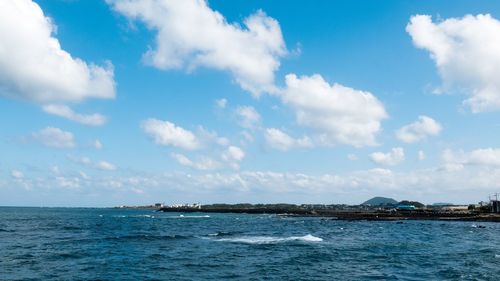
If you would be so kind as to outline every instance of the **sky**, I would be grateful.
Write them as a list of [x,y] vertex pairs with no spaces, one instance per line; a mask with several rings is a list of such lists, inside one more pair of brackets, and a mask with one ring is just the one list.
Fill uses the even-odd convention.
[[161,0],[4,0],[0,5],[0,206],[108,206],[165,203],[290,203],[359,204],[375,195],[425,202],[477,203],[500,190],[500,3],[493,1],[371,1],[351,0],[283,1]]

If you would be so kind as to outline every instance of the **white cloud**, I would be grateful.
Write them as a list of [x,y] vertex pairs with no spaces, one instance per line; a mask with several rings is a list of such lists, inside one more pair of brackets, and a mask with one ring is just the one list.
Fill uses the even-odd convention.
[[200,144],[199,141],[194,134],[190,131],[182,128],[168,121],[164,121],[156,119],[151,118],[142,122],[141,127],[149,136],[153,138],[154,142],[159,145],[179,147],[185,149],[190,150],[194,150],[200,148]]
[[113,98],[115,94],[115,84],[113,78],[113,68],[110,63],[104,67],[86,63],[81,59],[72,57],[69,53],[62,49],[58,40],[54,35],[56,28],[51,19],[45,16],[42,10],[36,3],[29,0],[2,0],[0,4],[0,61],[0,95],[13,98],[31,101],[42,104],[54,102],[76,102],[88,98]]
[[42,108],[44,112],[65,118],[69,120],[77,122],[85,125],[94,126],[100,126],[105,124],[108,119],[104,116],[97,113],[85,115],[86,114],[80,114],[75,112],[69,107],[65,105],[57,104],[50,104],[48,105],[44,105]]
[[12,170],[11,173],[11,177],[15,179],[23,179],[24,177],[24,175],[21,171],[17,170]]
[[73,155],[67,155],[68,159],[78,164],[85,165],[91,165],[92,163],[91,159],[87,157],[80,157],[80,158],[72,156]]
[[84,180],[89,180],[91,179],[90,176],[89,176],[85,173],[81,171],[78,173],[80,177]]
[[370,159],[377,164],[390,166],[394,166],[404,161],[405,157],[404,150],[400,147],[396,147],[398,148],[393,148],[390,152],[386,153],[381,152],[377,152],[370,154]]
[[51,172],[56,175],[60,174],[61,172],[58,166],[52,166],[50,169]]
[[381,130],[381,121],[388,116],[381,102],[371,93],[357,90],[337,84],[330,85],[319,75],[297,77],[294,73],[286,76],[286,87],[280,94],[283,102],[293,108],[295,112],[298,124],[317,130],[319,134],[319,140],[327,144],[334,144],[336,143],[352,145],[358,147],[376,144],[376,136]]
[[50,127],[45,128],[32,134],[33,138],[38,141],[44,145],[48,147],[59,148],[70,148],[75,147],[75,140],[73,134],[69,132],[64,131],[58,128]]
[[[201,196],[210,201],[223,199],[229,202],[235,202],[245,199],[251,202],[273,202],[285,200],[292,203],[314,202],[358,204],[366,198],[382,195],[403,199],[411,199],[429,203],[437,202],[472,203],[487,199],[488,194],[496,192],[500,189],[500,166],[463,165],[460,169],[431,168],[409,171],[399,172],[384,168],[353,171],[342,174],[326,173],[326,174],[291,172],[257,171],[222,172],[170,172],[150,173],[130,171],[126,176],[118,173],[99,174],[89,177],[76,171],[70,171],[68,167],[58,175],[47,173],[43,175],[26,175],[22,178],[9,177],[3,180],[2,187],[18,191],[19,187],[34,191],[53,191],[57,192],[58,188],[77,187],[82,188],[74,195],[91,198],[91,204],[99,204],[103,201],[95,201],[96,198],[110,198],[124,194],[135,194],[134,189],[139,189],[149,196],[156,198],[168,198],[172,201],[190,201],[195,197]],[[124,203],[119,201],[112,204]]]
[[193,162],[188,158],[184,155],[176,153],[172,153],[171,156],[180,164],[184,166],[193,166]]
[[425,155],[424,151],[420,150],[419,152],[418,150],[418,160],[421,161],[425,160],[426,159],[426,155]]
[[444,162],[446,166],[460,167],[465,165],[484,166],[496,167],[500,167],[500,149],[496,148],[485,148],[473,150],[469,152],[465,152],[461,150],[457,152],[452,152],[454,151],[448,149],[443,151],[442,157]]
[[226,108],[227,104],[227,99],[223,98],[221,99],[217,99],[215,102],[216,106],[221,109],[222,109]]
[[102,170],[111,171],[116,170],[116,166],[106,161],[99,161],[95,166],[96,168]]
[[246,143],[250,143],[254,142],[255,139],[254,136],[247,131],[243,131],[239,134],[241,134],[243,138],[242,142],[246,144]]
[[245,156],[245,152],[240,148],[235,146],[230,146],[222,153],[221,158],[225,161],[234,169],[239,169],[239,162],[241,162]]
[[93,144],[94,148],[99,150],[103,148],[103,147],[102,143],[98,140],[95,140]]
[[197,132],[196,138],[202,143],[209,145],[213,143],[217,144],[221,146],[225,146],[229,145],[230,141],[227,138],[218,136],[218,134],[214,131],[210,131],[201,126],[199,126]]
[[228,138],[220,136],[214,131],[207,129],[202,126],[198,126],[195,132],[187,130],[168,121],[165,121],[151,118],[141,122],[141,127],[147,135],[151,137],[156,144],[160,145],[177,147],[188,150],[196,150],[209,148],[215,145],[223,147],[226,147],[230,145],[230,141]]
[[201,66],[230,72],[241,87],[255,95],[274,90],[274,73],[279,67],[279,58],[285,55],[287,51],[278,22],[261,11],[255,13],[244,20],[245,27],[235,24],[228,23],[222,14],[211,9],[205,0],[180,0],[166,1],[144,0],[107,0],[114,10],[131,19],[143,21],[149,29],[157,31],[155,48],[148,51],[143,58],[145,62],[161,69],[194,69]]
[[270,129],[266,129],[265,138],[268,145],[273,148],[285,151],[289,149],[294,146],[295,140],[287,134],[278,129],[272,128],[268,128]]
[[224,160],[229,161],[240,161],[245,157],[245,153],[244,152],[241,148],[234,146],[230,146],[224,153],[222,157]]
[[261,122],[261,118],[260,114],[256,111],[254,107],[250,106],[238,106],[235,111],[239,119],[239,123],[241,127],[249,129],[253,129],[257,127],[260,123]]
[[271,147],[279,150],[286,151],[290,149],[295,147],[302,148],[310,148],[314,146],[310,138],[306,136],[300,139],[295,139],[290,136],[284,132],[278,129],[274,128],[268,128],[265,132],[265,139],[267,144]]
[[109,171],[113,171],[117,169],[117,167],[113,164],[109,162],[105,161],[103,161],[93,162],[90,158],[86,157],[75,157],[71,155],[67,155],[68,159],[73,162],[77,164],[101,170]]
[[76,177],[70,177],[57,176],[55,179],[56,185],[61,188],[68,189],[77,189],[81,187],[80,180],[80,178]]
[[406,30],[411,36],[416,47],[428,50],[435,63],[443,82],[441,91],[449,92],[454,89],[464,91],[469,96],[463,103],[471,108],[473,113],[496,110],[500,110],[500,80],[497,75],[500,71],[500,53],[498,49],[500,45],[500,22],[488,14],[479,16],[468,15],[462,18],[451,18],[437,23],[433,22],[431,16],[425,15],[412,16]]
[[186,155],[176,153],[172,153],[171,156],[181,165],[193,168],[199,170],[212,170],[217,169],[221,167],[220,163],[210,158],[204,157],[196,161],[194,161],[185,156]]
[[347,156],[348,160],[353,161],[359,160],[358,159],[358,157],[354,154],[348,154]]
[[438,122],[431,118],[427,116],[419,116],[418,120],[408,125],[403,126],[403,127],[396,131],[396,137],[401,141],[408,143],[418,142],[419,141],[425,139],[429,136],[438,136],[442,129],[442,126]]

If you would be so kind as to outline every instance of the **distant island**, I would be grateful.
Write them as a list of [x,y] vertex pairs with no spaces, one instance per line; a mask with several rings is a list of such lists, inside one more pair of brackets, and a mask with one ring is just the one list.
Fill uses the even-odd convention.
[[398,201],[392,198],[380,197],[374,197],[358,205],[334,204],[288,204],[284,203],[280,204],[252,204],[248,203],[232,204],[213,204],[203,205],[198,203],[194,204],[177,204],[168,206],[160,203],[146,206],[120,206],[120,208],[147,208],[165,212],[192,212],[215,213],[237,213],[260,214],[274,214],[282,216],[297,216],[322,217],[341,220],[436,220],[459,221],[483,221],[500,222],[500,200],[491,198],[489,202],[481,202],[477,204],[461,205],[456,205],[445,203],[426,205],[417,201],[406,200]]

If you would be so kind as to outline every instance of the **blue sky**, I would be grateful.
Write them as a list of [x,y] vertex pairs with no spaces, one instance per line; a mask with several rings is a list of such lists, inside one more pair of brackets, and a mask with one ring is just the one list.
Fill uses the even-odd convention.
[[11,0],[0,3],[0,125],[0,205],[59,206],[109,206],[127,204],[198,202],[230,202],[359,203],[375,195],[432,202],[475,203],[500,189],[500,150],[498,142],[500,99],[500,85],[496,76],[500,68],[500,5],[491,1],[315,1],[290,1],[285,8],[280,1],[180,1],[126,0],[90,1],[66,0],[46,1]]

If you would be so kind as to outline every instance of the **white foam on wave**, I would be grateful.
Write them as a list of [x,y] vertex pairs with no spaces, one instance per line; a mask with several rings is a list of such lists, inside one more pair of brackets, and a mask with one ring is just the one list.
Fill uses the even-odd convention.
[[118,218],[154,218],[154,216],[153,215],[149,215],[146,214],[142,215],[115,215],[111,217]]
[[322,238],[318,237],[308,234],[309,235],[301,236],[280,237],[270,236],[246,236],[230,238],[225,238],[217,239],[217,241],[228,242],[238,243],[255,244],[272,244],[290,242],[294,241],[305,242],[322,242],[323,240]]
[[180,216],[168,216],[167,218],[183,219],[196,218],[210,218],[210,216],[208,215],[191,215],[187,216],[183,215],[178,215]]

